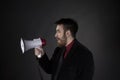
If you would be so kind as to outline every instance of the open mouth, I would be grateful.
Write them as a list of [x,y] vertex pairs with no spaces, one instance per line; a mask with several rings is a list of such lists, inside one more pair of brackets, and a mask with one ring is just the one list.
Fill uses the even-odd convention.
[[56,38],[57,41],[61,39],[57,38]]

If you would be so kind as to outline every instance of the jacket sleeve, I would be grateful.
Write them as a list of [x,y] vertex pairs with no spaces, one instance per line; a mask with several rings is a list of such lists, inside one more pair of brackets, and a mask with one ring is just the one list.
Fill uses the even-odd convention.
[[46,53],[39,59],[38,58],[40,66],[44,69],[44,71],[48,73],[49,74],[51,74],[51,66],[50,61]]
[[50,74],[54,73],[52,72],[53,70],[51,69],[53,69],[52,65],[53,67],[53,62],[55,58],[56,54],[58,50],[58,49],[57,47],[54,51],[52,58],[51,57],[50,61],[46,53],[39,59],[39,63],[40,65],[45,71],[46,72],[49,74]]

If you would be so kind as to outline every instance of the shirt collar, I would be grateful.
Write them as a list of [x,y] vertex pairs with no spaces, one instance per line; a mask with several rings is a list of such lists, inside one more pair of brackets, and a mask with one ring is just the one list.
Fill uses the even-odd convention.
[[66,51],[69,51],[71,48],[74,42],[74,40],[66,46]]

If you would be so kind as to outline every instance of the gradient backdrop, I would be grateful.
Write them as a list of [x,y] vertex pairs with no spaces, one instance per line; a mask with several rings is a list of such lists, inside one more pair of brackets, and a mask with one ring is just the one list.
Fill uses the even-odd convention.
[[22,37],[25,39],[31,39],[41,37],[46,39],[47,40],[47,44],[44,48],[47,53],[50,59],[56,46],[56,41],[54,37],[55,31],[55,27],[54,22],[59,19],[65,17],[73,18],[74,19],[78,22],[79,26],[79,30],[77,36],[78,40],[90,49],[93,53],[95,64],[95,72],[93,80],[120,80],[120,46],[119,23],[120,13],[119,2],[115,0],[94,0],[96,1],[88,0],[89,1],[85,0],[84,1],[80,0],[9,0],[7,1],[1,2],[1,27],[2,29],[1,34],[2,46],[2,50],[0,54],[0,66],[1,79],[4,80],[41,80],[42,77],[45,80],[50,80],[51,75],[47,74],[43,70],[38,64],[35,57],[32,49],[28,51],[24,54],[21,53],[20,44],[20,38]]

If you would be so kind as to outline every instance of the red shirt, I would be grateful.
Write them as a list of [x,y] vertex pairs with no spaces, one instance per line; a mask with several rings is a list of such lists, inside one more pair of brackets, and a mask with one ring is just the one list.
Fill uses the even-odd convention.
[[64,59],[66,57],[70,50],[74,42],[74,39],[71,43],[66,46],[66,50],[64,54]]

